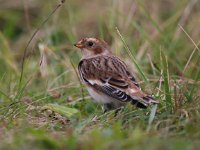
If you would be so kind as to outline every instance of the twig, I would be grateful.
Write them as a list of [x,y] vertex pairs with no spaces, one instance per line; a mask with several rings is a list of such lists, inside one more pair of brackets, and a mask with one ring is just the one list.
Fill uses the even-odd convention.
[[24,73],[24,68],[26,56],[27,54],[28,48],[31,42],[34,38],[35,36],[43,26],[49,19],[58,9],[59,8],[60,8],[65,1],[66,0],[61,0],[61,1],[53,10],[47,17],[39,26],[32,35],[26,46],[23,54],[22,63],[22,67],[19,83],[19,91],[21,88],[21,84]]
[[199,52],[200,54],[200,49],[199,48],[192,38],[191,37],[184,29],[180,24],[178,24],[179,26],[187,36],[191,41],[194,45],[195,47]]
[[[184,75],[185,71],[189,64],[197,48],[195,47],[190,55],[190,56],[185,66],[184,67],[183,73]],[[200,45],[200,41],[197,45],[197,46]]]

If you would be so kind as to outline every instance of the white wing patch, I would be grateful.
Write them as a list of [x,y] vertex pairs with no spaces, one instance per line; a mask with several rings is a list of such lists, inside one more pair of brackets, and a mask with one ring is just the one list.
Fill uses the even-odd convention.
[[88,81],[91,85],[95,85],[96,84],[100,86],[102,86],[102,82],[100,80],[90,79]]
[[129,90],[131,94],[134,93],[138,92],[134,89],[131,89]]

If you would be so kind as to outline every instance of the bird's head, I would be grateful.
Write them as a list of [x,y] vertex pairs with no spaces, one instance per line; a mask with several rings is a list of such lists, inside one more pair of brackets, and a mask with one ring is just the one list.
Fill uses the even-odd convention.
[[94,57],[100,55],[106,55],[111,53],[109,49],[109,48],[108,44],[104,41],[96,38],[84,38],[82,39],[78,42],[75,44],[73,45],[76,46],[76,47],[81,49],[83,54],[83,58],[87,58]]

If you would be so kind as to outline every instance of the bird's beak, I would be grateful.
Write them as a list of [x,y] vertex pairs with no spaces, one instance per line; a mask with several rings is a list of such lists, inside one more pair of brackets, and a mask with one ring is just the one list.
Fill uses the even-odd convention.
[[74,46],[81,49],[82,48],[84,47],[84,43],[83,45],[82,41],[80,41],[76,43],[75,42]]

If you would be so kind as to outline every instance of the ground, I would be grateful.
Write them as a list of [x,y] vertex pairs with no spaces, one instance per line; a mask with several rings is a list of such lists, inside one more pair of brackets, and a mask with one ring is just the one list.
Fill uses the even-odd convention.
[[[184,0],[180,1],[168,0],[154,0],[150,1],[144,0],[128,0],[124,1],[118,0],[90,0],[86,1],[76,0],[66,0],[63,4],[59,1],[19,0],[1,1],[0,10],[0,135],[0,149],[84,149],[146,149],[151,150],[160,149],[167,150],[182,149],[193,150],[200,148],[200,52],[199,44],[200,34],[200,2],[196,0]],[[77,66],[82,53],[72,45],[83,37],[98,37],[108,42],[113,52],[127,63],[144,91],[152,95],[159,102],[158,106],[152,106],[145,110],[136,108],[129,103],[116,114],[114,110],[103,114],[100,104],[95,103],[88,94],[85,87],[81,83],[77,74]]]

